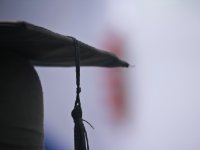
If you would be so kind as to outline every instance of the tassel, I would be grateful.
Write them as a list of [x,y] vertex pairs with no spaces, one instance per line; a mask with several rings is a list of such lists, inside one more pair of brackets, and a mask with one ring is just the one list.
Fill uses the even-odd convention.
[[81,90],[80,85],[80,60],[78,43],[76,39],[74,38],[72,38],[74,42],[75,50],[75,55],[76,73],[76,83],[77,87],[76,92],[76,99],[74,107],[71,114],[75,124],[74,129],[74,144],[75,150],[89,150],[89,146],[87,134],[83,121],[87,122],[92,128],[93,128],[90,123],[82,119],[82,111],[80,99],[80,94]]
[[82,112],[81,107],[80,105],[76,105],[73,110],[72,112],[72,116],[74,120],[75,125],[74,130],[74,132],[75,150],[89,150],[89,147],[87,133],[85,127],[83,123],[82,116]]

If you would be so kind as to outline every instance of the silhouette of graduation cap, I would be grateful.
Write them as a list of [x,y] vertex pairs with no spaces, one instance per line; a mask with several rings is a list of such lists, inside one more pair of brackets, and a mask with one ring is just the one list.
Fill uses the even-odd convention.
[[[21,55],[31,60],[32,63],[36,66],[75,66],[74,56],[75,58],[74,51],[74,47],[73,38],[56,33],[41,27],[36,26],[29,23],[21,22],[12,23],[8,22],[2,22],[0,25],[0,38],[1,42],[0,47],[2,50],[11,51]],[[121,60],[112,54],[104,51],[99,50],[84,43],[78,40],[78,44],[80,48],[80,66],[90,66],[113,67],[128,67],[128,63]]]
[[26,22],[0,22],[0,36],[1,68],[0,72],[1,76],[0,90],[2,91],[0,98],[1,98],[1,102],[0,109],[3,111],[0,114],[0,118],[2,122],[0,125],[0,149],[28,149],[43,150],[43,107],[41,87],[37,74],[33,67],[34,66],[68,67],[72,66],[76,66],[76,74],[77,94],[74,108],[72,114],[75,124],[75,150],[88,150],[89,148],[87,137],[83,122],[81,106],[79,94],[81,92],[80,85],[80,66],[118,67],[128,67],[129,64],[121,60],[111,53],[100,50],[88,45],[69,36],[65,36]]

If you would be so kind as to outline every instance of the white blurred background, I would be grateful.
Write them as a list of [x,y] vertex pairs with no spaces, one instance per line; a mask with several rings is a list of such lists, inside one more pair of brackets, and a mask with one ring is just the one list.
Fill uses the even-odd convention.
[[[200,144],[200,62],[200,0],[100,0],[56,0],[37,0],[33,1],[29,0],[20,0],[16,1],[8,0],[0,0],[0,21],[14,21],[23,20],[49,29],[62,34],[73,36],[80,40],[98,48],[109,50],[136,67],[131,67],[127,69],[117,68],[113,69],[97,68],[81,68],[81,84],[82,88],[81,99],[84,113],[83,117],[94,125],[95,131],[85,124],[89,137],[90,146],[92,150],[200,150]],[[73,150],[73,121],[70,115],[74,104],[75,96],[75,72],[74,68],[36,68],[39,74],[43,88],[45,108],[45,122],[46,150]]]

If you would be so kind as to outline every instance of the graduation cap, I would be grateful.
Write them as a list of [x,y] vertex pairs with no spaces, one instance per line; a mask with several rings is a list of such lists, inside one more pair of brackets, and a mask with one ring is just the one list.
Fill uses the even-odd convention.
[[[1,51],[5,50],[14,52],[23,56],[31,60],[32,64],[36,66],[64,66],[68,67],[71,66],[75,66],[74,43],[72,37],[62,35],[51,31],[44,28],[33,25],[29,23],[21,22],[12,23],[8,22],[0,22],[0,38],[1,42],[0,47]],[[105,51],[102,51],[88,45],[80,41],[77,41],[80,48],[80,66],[89,66],[112,67],[128,67],[128,63],[121,60],[112,54]]]
[[[76,66],[76,74],[77,94],[74,108],[72,112],[72,116],[75,124],[75,132],[74,136],[75,140],[75,150],[89,150],[87,135],[83,122],[82,115],[81,103],[79,95],[81,91],[80,84],[80,66],[118,67],[128,67],[129,64],[121,60],[111,53],[97,49],[73,38],[73,37],[62,35],[32,24],[24,22],[0,22],[0,47],[2,66],[0,71],[2,78],[0,89],[3,93],[0,98],[3,99],[4,105],[0,105],[0,109],[4,112],[0,114],[0,118],[3,122],[0,126],[1,133],[0,140],[0,148],[8,149],[10,150],[18,148],[30,149],[30,147],[38,150],[43,149],[43,111],[42,94],[39,79],[37,79],[37,75],[32,66],[67,67]],[[10,105],[12,109],[7,109]]]

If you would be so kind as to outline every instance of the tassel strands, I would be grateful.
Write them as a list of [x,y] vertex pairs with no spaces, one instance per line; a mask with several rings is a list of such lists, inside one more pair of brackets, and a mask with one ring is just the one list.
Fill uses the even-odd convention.
[[76,99],[74,107],[71,114],[75,124],[74,129],[74,144],[75,150],[89,150],[89,144],[87,134],[83,121],[84,121],[90,125],[93,128],[90,123],[82,119],[82,111],[80,99],[80,94],[81,90],[80,83],[80,55],[78,41],[74,38],[72,38],[74,42],[75,50],[75,56],[76,74],[76,87],[77,85],[76,92]]

